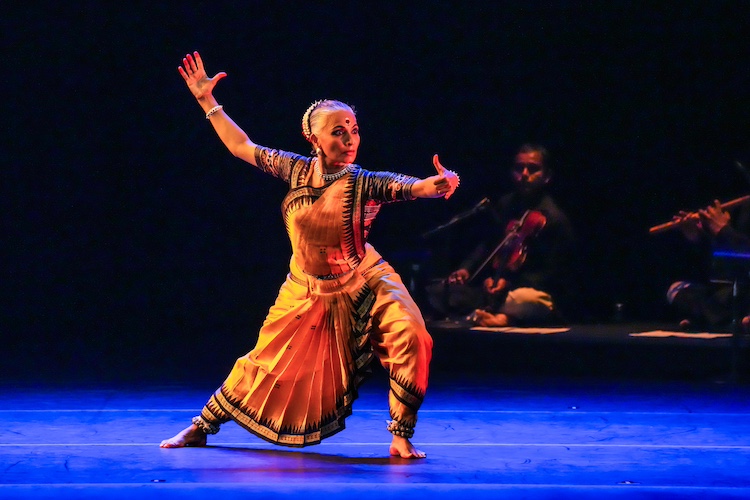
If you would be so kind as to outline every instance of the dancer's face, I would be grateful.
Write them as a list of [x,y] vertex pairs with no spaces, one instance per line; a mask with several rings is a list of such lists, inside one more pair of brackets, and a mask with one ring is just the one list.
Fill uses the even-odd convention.
[[323,151],[323,159],[326,164],[333,166],[340,166],[355,162],[360,140],[359,129],[354,114],[348,111],[340,110],[327,115],[326,120],[321,128],[320,132],[317,136],[318,145]]

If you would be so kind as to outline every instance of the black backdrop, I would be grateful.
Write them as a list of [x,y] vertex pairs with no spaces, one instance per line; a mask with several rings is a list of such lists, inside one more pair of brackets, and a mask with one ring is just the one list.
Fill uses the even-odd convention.
[[256,172],[224,151],[175,69],[186,52],[200,49],[209,72],[228,71],[215,94],[257,143],[304,153],[309,151],[299,131],[300,114],[316,98],[333,97],[355,105],[364,137],[358,161],[365,167],[429,176],[433,152],[462,175],[462,187],[450,201],[424,200],[384,207],[370,239],[401,272],[425,280],[445,272],[464,247],[460,225],[426,240],[421,234],[508,187],[507,167],[519,143],[530,140],[547,144],[555,160],[554,194],[573,219],[581,244],[581,311],[587,320],[608,320],[614,302],[623,302],[631,319],[665,318],[664,290],[684,265],[678,238],[671,234],[648,236],[648,227],[668,220],[673,213],[746,194],[750,189],[733,162],[748,161],[748,3],[743,1],[605,2],[265,2],[138,2],[127,4],[92,2],[19,2],[2,15],[4,111],[1,193],[3,233],[2,304],[3,372],[31,377],[40,374],[123,377],[128,373],[185,375],[197,369],[221,373],[250,346],[284,276],[290,251],[278,208],[285,186]]

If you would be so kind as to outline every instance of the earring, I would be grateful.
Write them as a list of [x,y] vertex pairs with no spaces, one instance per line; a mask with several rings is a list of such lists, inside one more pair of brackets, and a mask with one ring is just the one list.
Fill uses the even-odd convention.
[[318,148],[315,148],[315,154],[319,156],[322,155],[322,149],[320,147],[316,147]]

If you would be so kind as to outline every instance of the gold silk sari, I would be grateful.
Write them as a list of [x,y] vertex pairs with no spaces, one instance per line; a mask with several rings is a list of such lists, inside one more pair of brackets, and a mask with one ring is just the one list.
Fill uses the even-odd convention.
[[376,356],[390,375],[389,403],[391,418],[413,429],[427,387],[432,344],[420,312],[397,273],[366,240],[371,223],[383,203],[411,199],[411,186],[416,179],[398,174],[371,172],[355,167],[343,177],[319,189],[307,186],[312,167],[311,159],[259,147],[257,159],[262,170],[289,181],[290,189],[281,207],[293,250],[288,275],[262,326],[257,343],[251,352],[239,359],[222,385],[211,397],[201,413],[201,419],[214,426],[232,420],[261,438],[280,445],[299,447],[314,444],[342,430],[357,395],[357,389],[368,373],[370,363]]

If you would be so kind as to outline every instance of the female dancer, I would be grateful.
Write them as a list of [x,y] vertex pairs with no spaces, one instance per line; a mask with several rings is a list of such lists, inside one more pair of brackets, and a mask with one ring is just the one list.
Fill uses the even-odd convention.
[[367,241],[371,225],[382,204],[418,198],[450,197],[460,183],[457,175],[441,165],[436,154],[432,160],[438,174],[422,179],[396,173],[367,171],[354,164],[360,141],[359,129],[353,108],[337,100],[315,101],[302,116],[302,132],[314,149],[312,158],[262,147],[251,141],[242,129],[231,120],[213,96],[213,88],[227,73],[221,72],[209,79],[198,51],[185,56],[178,70],[222,141],[232,154],[290,185],[281,207],[292,248],[290,271],[266,317],[253,350],[237,360],[228,377],[186,429],[160,444],[165,448],[206,445],[207,435],[217,433],[221,424],[232,420],[261,438],[280,445],[300,447],[315,444],[343,429],[371,361],[377,357],[390,376],[389,405],[391,420],[387,427],[393,436],[389,454],[409,458],[422,458],[426,455],[410,442],[427,386],[432,343],[419,310],[397,273]]

